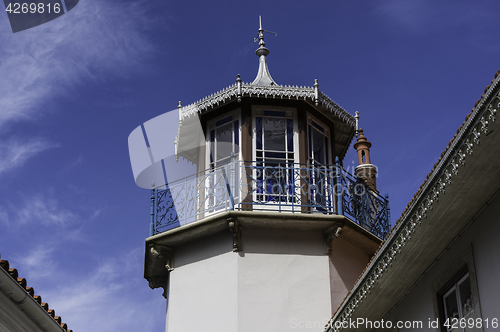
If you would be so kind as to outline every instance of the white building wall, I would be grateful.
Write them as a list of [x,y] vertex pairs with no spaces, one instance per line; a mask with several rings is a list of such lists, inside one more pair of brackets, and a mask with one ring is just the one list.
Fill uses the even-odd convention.
[[[498,215],[500,211],[500,196],[497,196],[478,216],[423,277],[418,282],[405,298],[396,306],[386,320],[408,322],[419,321],[423,322],[423,329],[407,328],[399,331],[437,331],[437,329],[429,326],[429,321],[438,319],[436,296],[440,286],[449,278],[453,277],[453,271],[469,262],[469,266],[474,269],[468,273],[473,274],[471,281],[475,279],[478,293],[478,313],[483,320],[488,318],[490,322],[494,318],[500,319],[500,287],[498,287],[498,279],[500,275],[500,224]],[[483,326],[483,331],[496,330],[490,327],[489,329]]]
[[245,230],[243,239],[244,253],[239,262],[239,297],[238,301],[239,311],[239,318],[238,331],[242,332],[265,331],[274,332],[289,331],[322,331],[331,315],[329,264],[329,259],[325,252],[324,242],[321,232],[314,232],[275,230]]
[[238,315],[238,292],[237,288],[238,276],[238,254],[232,253],[232,238],[229,232],[206,238],[195,243],[176,247],[174,264],[175,268],[170,274],[170,283],[167,310],[167,332],[202,331],[233,332],[238,331],[237,319]]
[[333,315],[344,299],[346,295],[352,288],[358,279],[361,273],[367,265],[371,258],[371,256],[344,240],[340,237],[332,241],[332,250],[330,260],[330,270],[332,309],[331,315]]
[[176,247],[174,264],[175,268],[171,273],[167,314],[167,332],[187,331],[275,332],[286,331],[322,331],[331,316],[330,279],[329,257],[325,253],[324,240],[320,231],[311,232],[278,230],[260,230],[244,229],[242,236],[243,251],[236,253],[232,252],[232,238],[229,231],[202,240],[195,243]]

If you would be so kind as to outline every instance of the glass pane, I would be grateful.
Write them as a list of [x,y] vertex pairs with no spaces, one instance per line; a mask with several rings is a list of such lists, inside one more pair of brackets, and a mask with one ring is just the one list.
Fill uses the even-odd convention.
[[311,133],[312,129],[311,125],[308,125],[308,146],[309,156],[312,160],[313,157],[312,144],[312,135]]
[[285,153],[273,152],[265,152],[265,157],[268,158],[275,158],[284,159],[286,158],[286,154]]
[[215,130],[211,130],[210,139],[211,144],[210,145],[210,163],[213,163],[214,161],[214,146],[215,134]]
[[451,318],[449,319],[455,318],[459,319],[458,302],[457,303],[456,288],[454,287],[443,298],[445,306],[445,314],[446,318]]
[[293,120],[291,119],[287,119],[287,147],[289,152],[293,152],[294,151],[293,142]]
[[323,133],[324,131],[323,127],[318,124],[314,121],[311,121],[314,127],[319,130],[319,131]]
[[216,129],[216,147],[217,151],[216,155],[218,160],[222,159],[222,158],[230,156],[232,149],[232,136],[233,132],[232,123],[229,123]]
[[314,160],[321,164],[325,164],[326,158],[325,159],[324,139],[324,135],[315,129],[313,129],[312,137],[313,139],[312,147],[313,153]]
[[269,118],[264,118],[264,144],[265,150],[270,150],[285,151],[285,137],[286,132],[285,127],[285,119]]
[[230,116],[228,117],[223,119],[216,122],[216,126],[218,127],[231,121],[232,121],[232,116]]
[[465,318],[471,314],[473,310],[472,294],[471,293],[470,280],[468,274],[467,276],[464,280],[463,279],[459,285],[459,290],[462,313],[462,317]]
[[262,118],[260,117],[256,117],[256,149],[261,150],[262,150]]
[[268,116],[285,117],[285,112],[281,111],[272,111],[266,110],[265,112],[264,110],[264,115]]
[[[237,119],[234,123],[234,142],[235,146],[239,146],[239,122]],[[237,151],[240,149],[234,149]]]

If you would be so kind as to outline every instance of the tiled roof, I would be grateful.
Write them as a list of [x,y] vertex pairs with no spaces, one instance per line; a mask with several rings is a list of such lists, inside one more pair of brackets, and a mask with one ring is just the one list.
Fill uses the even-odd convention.
[[326,328],[331,327],[332,320],[336,317],[339,312],[347,303],[353,292],[361,282],[363,277],[369,269],[374,267],[373,261],[378,257],[379,253],[386,243],[385,243],[398,228],[398,224],[404,220],[406,216],[410,211],[414,204],[416,204],[418,199],[423,193],[430,181],[433,174],[445,155],[450,149],[453,143],[468,121],[470,117],[474,112],[480,103],[491,96],[487,94],[487,92],[500,74],[500,70],[495,73],[494,79],[492,79],[490,84],[485,88],[483,93],[479,99],[475,103],[470,113],[467,114],[463,123],[457,130],[454,136],[450,141],[427,176],[402,213],[400,217],[396,222],[394,226],[386,237],[384,241],[382,241],[379,247],[366,266],[352,287],[334,313],[331,319],[325,327]]
[[4,270],[16,281],[17,281],[20,286],[25,289],[30,296],[59,324],[64,331],[72,332],[72,330],[68,330],[67,324],[62,322],[61,316],[56,316],[54,309],[50,309],[48,304],[42,301],[42,297],[39,295],[35,295],[35,291],[34,291],[33,287],[28,287],[27,282],[25,278],[20,278],[18,274],[18,270],[14,268],[10,268],[9,261],[5,260],[0,260],[0,267]]

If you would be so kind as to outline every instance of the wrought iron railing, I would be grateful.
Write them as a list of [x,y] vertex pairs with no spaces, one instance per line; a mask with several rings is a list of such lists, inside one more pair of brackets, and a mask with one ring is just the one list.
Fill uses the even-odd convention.
[[381,238],[385,238],[390,229],[390,214],[388,198],[380,195],[371,189],[361,180],[350,174],[338,164],[334,165],[273,164],[261,161],[234,161],[213,170],[207,170],[159,188],[153,189],[151,195],[151,213],[150,236],[173,228],[185,225],[221,212],[235,210],[271,211],[289,213],[314,213],[346,215],[361,226]]

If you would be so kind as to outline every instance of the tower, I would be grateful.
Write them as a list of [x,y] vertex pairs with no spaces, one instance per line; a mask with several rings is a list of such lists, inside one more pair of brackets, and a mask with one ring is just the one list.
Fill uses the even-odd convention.
[[363,133],[363,129],[359,129],[359,133],[356,144],[355,142],[354,146],[357,152],[358,161],[358,165],[355,169],[355,174],[357,178],[364,180],[367,185],[373,190],[377,192],[376,178],[377,176],[377,168],[375,165],[371,164],[370,153],[371,142],[369,142]]
[[318,81],[311,87],[284,86],[276,83],[270,75],[266,58],[269,53],[264,41],[264,30],[261,23],[258,33],[259,47],[256,52],[259,59],[258,73],[253,83],[244,83],[238,74],[235,84],[197,102],[166,113],[148,121],[134,130],[129,137],[129,149],[134,176],[138,186],[151,189],[150,237],[146,238],[145,275],[151,288],[163,287],[167,303],[167,331],[185,331],[203,329],[222,331],[288,331],[292,328],[322,328],[350,289],[389,230],[389,210],[387,200],[366,189],[366,185],[344,170],[340,164],[355,133],[355,118],[320,91]]

